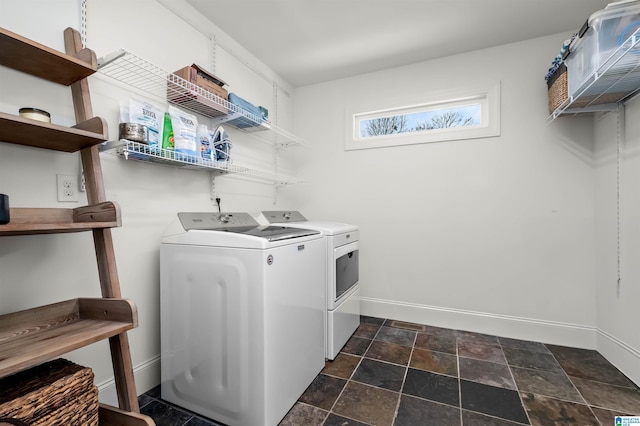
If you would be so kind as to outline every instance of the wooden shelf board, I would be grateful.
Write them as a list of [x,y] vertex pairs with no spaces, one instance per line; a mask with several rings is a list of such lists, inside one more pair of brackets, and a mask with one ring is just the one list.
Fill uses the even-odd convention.
[[68,86],[73,83],[89,76],[96,71],[97,65],[95,54],[84,52],[80,55],[91,62],[68,55],[26,38],[0,27],[0,64],[52,82]]
[[67,127],[0,112],[0,141],[21,145],[48,149],[65,152],[74,152],[89,147],[100,144],[108,139],[107,124],[102,118],[96,117],[72,127]]
[[71,209],[57,208],[10,208],[10,223],[0,226],[0,236],[23,235],[80,232],[103,228],[121,227],[121,217],[119,205],[113,202],[105,202]]
[[71,351],[124,332],[137,327],[137,311],[133,302],[125,299],[85,299],[79,298],[0,316],[0,377],[4,377],[36,365]]
[[116,223],[108,222],[92,222],[94,223],[80,224],[66,224],[64,227],[59,224],[41,224],[6,226],[8,225],[0,225],[0,236],[25,235],[54,234],[66,233],[83,232],[94,229],[99,229],[117,227]]
[[155,422],[148,416],[141,414],[132,412],[128,412],[106,404],[100,403],[99,406],[99,426],[154,426]]

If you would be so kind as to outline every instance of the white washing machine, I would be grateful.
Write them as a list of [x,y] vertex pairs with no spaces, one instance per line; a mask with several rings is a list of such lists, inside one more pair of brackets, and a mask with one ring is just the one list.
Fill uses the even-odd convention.
[[299,211],[263,211],[257,218],[259,222],[265,224],[280,225],[320,231],[324,235],[325,245],[323,261],[326,269],[326,302],[325,355],[328,359],[333,360],[360,324],[360,294],[359,271],[359,228],[355,225],[335,222],[315,221],[308,221]]
[[282,419],[324,366],[325,265],[323,261],[324,241],[321,232],[281,226],[261,226],[248,213],[179,213],[162,238],[160,250],[161,312],[161,395],[163,399],[230,426],[275,426]]

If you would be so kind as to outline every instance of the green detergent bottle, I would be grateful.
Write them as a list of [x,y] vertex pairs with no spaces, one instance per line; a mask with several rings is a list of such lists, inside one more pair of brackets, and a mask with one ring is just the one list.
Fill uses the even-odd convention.
[[163,156],[173,158],[174,151],[175,147],[174,140],[174,134],[171,119],[169,112],[165,112],[164,116],[163,133],[162,147],[163,151]]

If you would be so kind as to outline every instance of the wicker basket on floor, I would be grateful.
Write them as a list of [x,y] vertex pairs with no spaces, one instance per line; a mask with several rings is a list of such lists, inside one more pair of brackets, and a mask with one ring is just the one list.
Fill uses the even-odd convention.
[[563,62],[547,82],[548,90],[548,107],[550,115],[568,98],[568,77],[567,68]]
[[63,359],[57,359],[4,378],[0,380],[0,417],[16,418],[32,426],[71,425],[76,426],[98,426],[98,388],[93,384],[94,376],[92,370]]

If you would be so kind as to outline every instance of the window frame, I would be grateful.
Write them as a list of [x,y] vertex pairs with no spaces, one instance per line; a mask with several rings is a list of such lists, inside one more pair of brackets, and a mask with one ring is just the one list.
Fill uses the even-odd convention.
[[[345,150],[355,150],[429,143],[468,139],[475,139],[500,136],[500,82],[489,85],[461,88],[434,93],[421,97],[407,97],[391,100],[377,99],[365,104],[357,106],[353,105],[345,108]],[[462,126],[440,129],[398,133],[388,135],[370,136],[363,139],[360,135],[360,121],[381,116],[412,114],[416,108],[433,109],[455,108],[465,103],[477,103],[481,104],[481,121],[479,125],[467,126]]]

